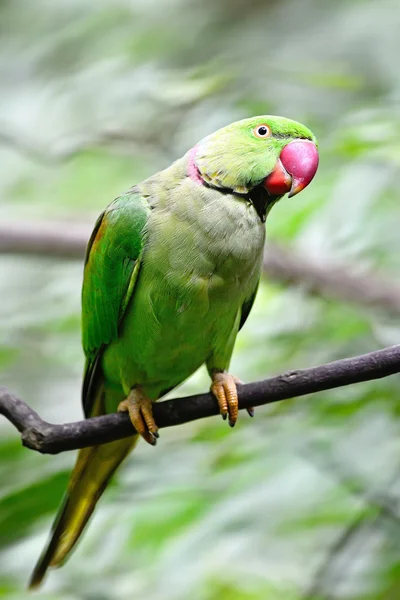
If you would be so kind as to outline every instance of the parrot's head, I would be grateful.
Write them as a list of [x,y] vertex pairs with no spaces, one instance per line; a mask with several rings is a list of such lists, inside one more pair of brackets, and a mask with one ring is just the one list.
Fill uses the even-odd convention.
[[189,155],[189,175],[200,183],[219,189],[248,197],[254,204],[260,216],[264,217],[268,210],[279,198],[288,193],[293,196],[305,188],[312,180],[317,170],[319,159],[316,138],[310,130],[298,122],[278,116],[259,116],[242,120],[231,124],[206,137],[193,148]]

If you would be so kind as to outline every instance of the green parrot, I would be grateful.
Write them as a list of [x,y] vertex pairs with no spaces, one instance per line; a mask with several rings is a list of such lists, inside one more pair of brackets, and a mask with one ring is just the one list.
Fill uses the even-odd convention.
[[169,167],[136,185],[113,201],[100,216],[89,241],[86,255],[82,296],[83,347],[86,357],[82,396],[85,418],[121,410],[127,411],[137,433],[128,438],[80,450],[63,503],[53,526],[51,538],[32,574],[30,586],[35,587],[41,583],[48,567],[62,564],[76,543],[112,475],[141,436],[154,446],[159,435],[151,405],[181,383],[205,362],[211,379],[211,390],[218,401],[221,415],[233,426],[238,416],[237,378],[227,372],[238,332],[248,317],[256,295],[262,268],[266,216],[274,204],[284,195],[294,196],[312,181],[318,166],[317,142],[311,131],[300,123],[278,116],[259,116],[235,122],[206,137]]

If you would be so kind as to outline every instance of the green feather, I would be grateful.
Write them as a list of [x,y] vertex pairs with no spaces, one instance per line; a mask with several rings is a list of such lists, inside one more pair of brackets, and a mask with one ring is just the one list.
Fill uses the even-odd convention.
[[131,298],[140,268],[140,259],[146,236],[145,227],[150,209],[147,203],[139,194],[132,190],[114,200],[100,216],[89,241],[86,254],[82,295],[82,319],[83,347],[87,358],[85,368],[82,391],[82,401],[86,418],[90,415],[97,389],[99,365],[104,347],[118,337],[119,326]]
[[82,296],[82,321],[83,345],[86,356],[91,359],[103,345],[109,343],[118,337],[118,328],[132,293],[138,270],[139,262],[145,239],[145,226],[150,209],[137,193],[131,191],[113,201],[96,222],[94,231],[90,239],[86,255]]

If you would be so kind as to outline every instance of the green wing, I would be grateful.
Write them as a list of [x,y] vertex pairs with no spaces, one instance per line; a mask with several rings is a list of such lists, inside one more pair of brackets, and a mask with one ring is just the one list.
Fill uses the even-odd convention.
[[239,327],[239,332],[241,329],[244,325],[250,313],[254,303],[257,293],[260,281],[259,279],[255,288],[251,296],[247,299],[245,301],[242,306],[241,313],[241,315]]
[[98,219],[88,244],[85,263],[82,296],[82,326],[83,346],[86,357],[86,362],[82,394],[85,415],[90,416],[94,397],[93,390],[100,357],[105,346],[117,338],[120,324],[134,289],[140,265],[140,259],[146,236],[146,225],[150,209],[146,201],[136,191],[129,191],[112,202]]

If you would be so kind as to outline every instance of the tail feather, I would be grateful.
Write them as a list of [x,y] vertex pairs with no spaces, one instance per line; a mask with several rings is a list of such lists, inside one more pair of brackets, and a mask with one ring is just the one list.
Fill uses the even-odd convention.
[[[97,502],[107,485],[112,475],[125,457],[137,442],[137,435],[133,437],[80,451],[76,465],[71,477],[70,484],[62,505],[53,525],[51,538],[34,570],[29,585],[30,589],[40,585],[49,566],[54,567],[62,564],[76,543],[95,508]],[[75,471],[79,471],[79,476],[75,478]]]
[[[50,539],[33,571],[29,584],[29,588],[35,588],[39,586],[45,575],[48,567],[54,567],[62,564],[75,545],[94,510],[96,504],[106,487],[112,475],[126,456],[133,448],[139,436],[135,435],[128,438],[89,448],[85,448],[79,451],[78,458],[71,476],[65,497],[53,525]],[[97,407],[93,412],[99,414],[101,389],[99,391]]]

